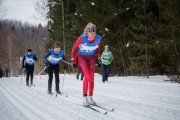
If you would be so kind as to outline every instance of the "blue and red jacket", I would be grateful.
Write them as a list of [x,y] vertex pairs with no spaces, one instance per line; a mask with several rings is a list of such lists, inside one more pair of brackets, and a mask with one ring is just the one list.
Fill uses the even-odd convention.
[[89,42],[87,35],[85,34],[83,34],[79,37],[78,38],[73,46],[72,50],[71,59],[71,60],[75,60],[76,50],[78,49],[79,54],[86,56],[89,56],[97,54],[98,55],[98,59],[100,59],[101,56],[100,51],[100,42],[102,37],[98,35],[96,35],[95,39],[90,41]]

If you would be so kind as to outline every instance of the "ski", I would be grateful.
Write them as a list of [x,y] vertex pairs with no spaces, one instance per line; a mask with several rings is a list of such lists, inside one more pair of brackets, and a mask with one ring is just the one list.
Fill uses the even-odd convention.
[[62,94],[53,93],[52,95],[56,97],[58,96],[69,97],[67,96],[69,95],[65,94],[60,93]]
[[52,96],[57,97],[57,94],[51,93],[53,94],[48,93],[48,95]]
[[59,94],[56,93],[56,97],[59,96],[68,97],[68,94],[61,93]]
[[93,104],[95,105],[91,105],[105,110],[112,112],[114,111],[114,108],[110,109],[104,107],[96,104]]
[[35,87],[35,85],[29,85],[29,87]]
[[95,108],[92,107],[94,106],[89,105],[85,106],[81,104],[77,103],[76,102],[77,105],[82,106],[84,107],[92,110],[99,113],[105,114],[109,113],[106,111],[101,111]]
[[63,93],[59,94],[56,94],[64,97],[68,97],[68,95],[66,94],[61,94]]

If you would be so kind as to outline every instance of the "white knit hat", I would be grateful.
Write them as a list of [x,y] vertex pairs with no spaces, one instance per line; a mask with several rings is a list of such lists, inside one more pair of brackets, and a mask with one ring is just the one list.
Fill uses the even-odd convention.
[[105,48],[108,48],[108,45],[105,45]]

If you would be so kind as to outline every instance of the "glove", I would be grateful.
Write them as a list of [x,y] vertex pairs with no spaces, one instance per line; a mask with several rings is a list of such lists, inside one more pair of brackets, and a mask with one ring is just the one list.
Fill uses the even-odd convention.
[[101,67],[101,61],[102,60],[98,59],[98,67]]
[[74,62],[74,60],[71,61],[71,66],[72,68],[76,68],[77,67]]
[[68,69],[67,68],[66,64],[65,66],[64,64],[64,70]]
[[23,72],[27,71],[26,70],[25,66],[24,68],[23,66]]
[[44,63],[46,64],[46,68],[51,65],[53,64],[50,62],[46,62],[48,63]]

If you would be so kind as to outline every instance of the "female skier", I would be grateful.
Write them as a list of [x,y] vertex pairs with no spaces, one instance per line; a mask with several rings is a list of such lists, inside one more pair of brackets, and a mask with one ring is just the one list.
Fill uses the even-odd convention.
[[100,50],[100,46],[101,36],[97,35],[96,32],[96,26],[92,23],[91,22],[87,24],[84,30],[84,33],[79,36],[76,41],[74,45],[73,45],[71,57],[71,64],[73,68],[75,66],[74,62],[77,48],[79,53],[78,57],[78,61],[79,60],[82,71],[84,73],[83,90],[83,105],[86,106],[90,104],[96,104],[94,100],[93,99],[94,81],[95,64],[96,58],[95,54],[97,54],[98,58],[98,65],[100,68],[100,56],[101,58]]

